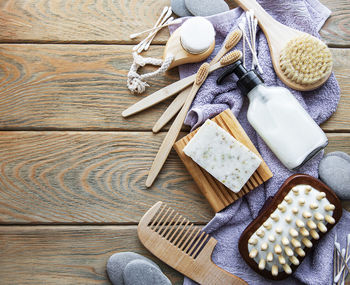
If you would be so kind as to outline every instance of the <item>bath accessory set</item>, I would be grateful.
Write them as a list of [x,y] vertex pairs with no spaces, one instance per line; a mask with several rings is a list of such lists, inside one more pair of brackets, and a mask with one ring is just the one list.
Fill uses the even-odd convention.
[[[153,132],[156,133],[160,131],[178,112],[181,108],[191,88],[187,88],[179,93],[176,97],[163,113],[157,121],[152,129]],[[208,64],[213,65],[218,62],[221,58],[223,56],[227,53],[234,48],[241,39],[242,35],[241,31],[237,29],[231,32],[227,37],[225,42],[219,51],[213,59]]]
[[[193,86],[190,93],[176,118],[163,141],[153,162],[146,181],[146,186],[149,187],[152,185],[155,179],[163,166],[166,159],[177,138],[183,124],[185,118],[193,100],[199,89],[204,82],[207,77],[209,73],[215,66],[211,66],[207,63],[204,63],[199,69],[196,73]],[[229,53],[222,58],[219,63],[220,67],[226,66],[235,62],[241,58],[241,51],[234,51]]]
[[[203,17],[194,17],[189,19],[174,32],[169,39],[166,44],[163,56],[163,60],[149,57],[143,57],[136,52],[133,53],[134,60],[131,66],[128,74],[127,85],[129,89],[132,93],[143,93],[148,85],[145,80],[153,77],[165,72],[165,71],[180,65],[188,63],[200,62],[207,58],[212,52],[215,46],[215,31],[211,23]],[[137,72],[140,67],[147,65],[148,64],[161,66],[155,71],[141,75]],[[144,48],[142,44],[140,48]]]

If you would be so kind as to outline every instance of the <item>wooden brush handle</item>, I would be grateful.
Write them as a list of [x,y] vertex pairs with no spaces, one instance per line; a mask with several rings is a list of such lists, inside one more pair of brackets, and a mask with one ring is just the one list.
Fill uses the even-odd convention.
[[184,105],[172,125],[162,143],[154,160],[150,171],[146,181],[146,186],[149,187],[153,184],[154,181],[161,169],[170,152],[170,151],[178,136],[189,108],[195,95],[200,87],[195,84],[192,88],[190,94],[187,99],[187,104]]
[[155,133],[159,132],[179,111],[182,107],[185,101],[191,90],[191,89],[192,88],[188,87],[187,88],[177,95],[176,97],[168,107],[163,113],[162,115],[155,124],[152,130]]
[[191,104],[199,89],[207,77],[209,72],[210,67],[208,63],[204,63],[199,69],[196,75],[196,78],[190,93],[187,98],[180,112],[173,123],[161,145],[155,159],[154,160],[150,171],[146,181],[146,187],[150,187],[153,183],[156,178],[169,154],[171,149],[175,142],[177,138]]

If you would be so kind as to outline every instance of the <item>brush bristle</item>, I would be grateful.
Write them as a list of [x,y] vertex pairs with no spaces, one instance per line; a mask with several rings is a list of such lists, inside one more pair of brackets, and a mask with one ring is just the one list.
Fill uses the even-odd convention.
[[233,63],[240,59],[242,56],[242,52],[238,50],[236,50],[229,53],[223,57],[222,58],[220,61],[221,65],[225,66]]
[[303,85],[312,85],[329,76],[332,69],[332,56],[328,47],[320,40],[310,35],[305,34],[289,41],[281,52],[280,57],[280,67],[285,76],[290,80],[295,83]]
[[328,231],[327,224],[333,224],[336,222],[333,216],[335,206],[329,202],[325,193],[307,185],[300,184],[292,188],[286,195],[283,200],[260,225],[253,234],[249,236],[248,247],[249,257],[253,259],[257,263],[260,270],[269,270],[274,277],[283,271],[288,274],[292,274],[292,270],[290,266],[299,264],[298,256],[302,257],[306,254],[304,248],[312,248],[314,241],[320,238],[319,233],[324,233]]
[[242,31],[239,29],[235,30],[228,36],[228,37],[225,43],[225,49],[227,50],[231,50],[234,46],[238,45],[237,44],[240,40],[242,36]]
[[200,85],[204,82],[208,75],[210,67],[210,65],[209,63],[205,63],[201,65],[197,72],[195,82],[196,85]]

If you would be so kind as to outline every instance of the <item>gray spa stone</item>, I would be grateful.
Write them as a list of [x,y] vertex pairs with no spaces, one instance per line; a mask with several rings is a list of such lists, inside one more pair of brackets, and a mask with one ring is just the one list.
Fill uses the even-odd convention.
[[180,17],[193,16],[187,8],[185,4],[185,0],[171,0],[171,7],[173,12]]
[[146,261],[142,260],[135,260],[128,263],[125,268],[123,274],[124,281],[125,285],[171,285],[170,281],[162,272],[159,268]]
[[227,11],[229,10],[229,6],[227,4],[224,0],[214,0],[216,1],[208,0],[185,0],[185,4],[187,8],[193,15],[198,16],[209,16]]
[[321,161],[319,167],[319,175],[320,179],[332,189],[337,195],[340,199],[345,200],[350,200],[350,156],[343,152],[333,152],[326,155]]
[[107,270],[108,276],[113,285],[124,285],[123,276],[123,272],[128,263],[129,263],[136,260],[141,260],[145,262],[147,262],[151,265],[159,269],[160,270],[157,264],[145,257],[139,254],[132,252],[120,252],[122,253],[117,253],[112,255],[109,259],[107,263]]

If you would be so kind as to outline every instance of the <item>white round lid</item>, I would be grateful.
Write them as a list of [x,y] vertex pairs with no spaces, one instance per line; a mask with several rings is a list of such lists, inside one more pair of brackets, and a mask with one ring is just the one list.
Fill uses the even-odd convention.
[[181,26],[180,35],[181,43],[184,49],[188,52],[194,54],[200,54],[208,50],[214,41],[215,39],[215,31],[213,26],[211,22],[202,17],[193,17],[184,22],[185,23]]

